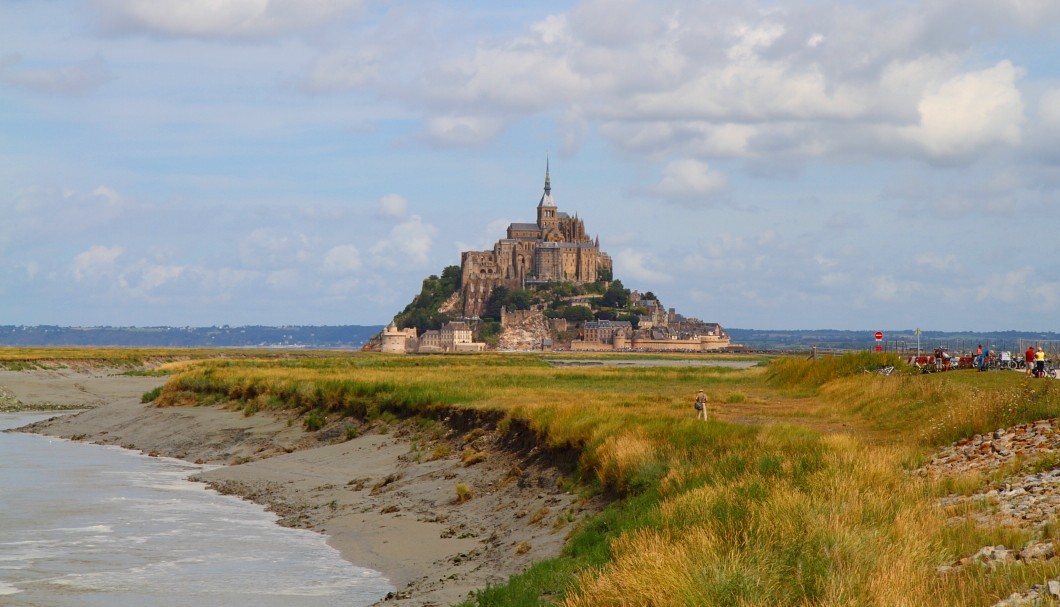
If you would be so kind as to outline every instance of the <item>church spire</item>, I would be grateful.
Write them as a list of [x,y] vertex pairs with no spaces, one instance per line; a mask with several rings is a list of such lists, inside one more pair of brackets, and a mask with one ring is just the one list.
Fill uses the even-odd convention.
[[[551,193],[551,189],[548,158],[546,155],[546,171],[544,188],[544,192],[539,203],[539,208],[546,207],[556,207],[555,203],[552,198]],[[549,217],[555,218],[555,211],[552,211],[549,215]]]
[[544,190],[546,194],[550,194],[551,188],[550,184],[549,165],[549,160],[546,155],[546,168],[545,183]]

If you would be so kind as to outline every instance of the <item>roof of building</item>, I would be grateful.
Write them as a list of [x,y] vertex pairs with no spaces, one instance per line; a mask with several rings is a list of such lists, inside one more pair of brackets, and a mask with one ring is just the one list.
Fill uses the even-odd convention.
[[587,321],[585,324],[585,328],[593,329],[616,328],[628,328],[632,326],[630,321],[610,320],[601,320],[597,321]]

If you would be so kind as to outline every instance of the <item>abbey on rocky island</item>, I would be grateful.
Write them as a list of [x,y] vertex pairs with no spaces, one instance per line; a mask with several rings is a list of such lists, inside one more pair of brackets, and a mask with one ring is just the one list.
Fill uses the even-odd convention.
[[464,316],[469,318],[481,315],[493,289],[498,286],[522,289],[531,284],[559,281],[579,283],[595,282],[603,276],[610,278],[613,270],[610,256],[600,250],[599,238],[593,239],[587,236],[583,220],[559,211],[552,197],[548,164],[546,163],[544,192],[537,205],[537,223],[513,223],[508,226],[506,238],[498,240],[492,251],[468,251],[462,253],[461,264]]

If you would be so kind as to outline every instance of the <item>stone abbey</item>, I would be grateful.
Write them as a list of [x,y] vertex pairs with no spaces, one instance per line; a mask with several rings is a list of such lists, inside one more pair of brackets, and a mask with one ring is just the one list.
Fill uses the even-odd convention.
[[578,283],[595,282],[602,276],[610,277],[613,270],[610,256],[600,250],[599,238],[594,239],[588,236],[582,219],[559,211],[552,197],[549,170],[546,162],[544,190],[538,205],[536,223],[513,223],[508,226],[506,238],[498,240],[491,251],[468,251],[462,253],[461,266],[465,317],[477,317],[482,313],[493,289],[498,286],[521,288],[531,284],[561,281]]

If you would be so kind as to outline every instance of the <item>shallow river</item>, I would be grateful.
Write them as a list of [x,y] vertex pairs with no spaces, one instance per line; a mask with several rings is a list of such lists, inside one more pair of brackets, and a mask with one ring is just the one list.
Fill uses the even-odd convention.
[[[380,573],[350,564],[325,543],[324,536],[308,531],[282,528],[275,524],[276,517],[258,506],[233,497],[219,495],[185,479],[204,467],[176,460],[143,456],[119,448],[90,445],[27,434],[0,432],[0,606],[116,607],[214,605],[237,607],[365,606],[382,598],[392,588]],[[0,429],[14,428],[49,416],[40,414],[0,414]]]

